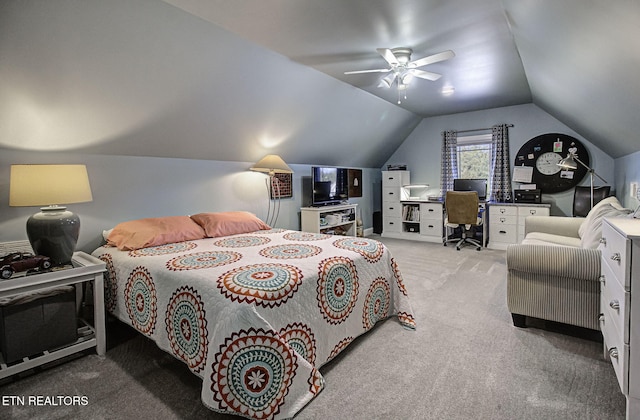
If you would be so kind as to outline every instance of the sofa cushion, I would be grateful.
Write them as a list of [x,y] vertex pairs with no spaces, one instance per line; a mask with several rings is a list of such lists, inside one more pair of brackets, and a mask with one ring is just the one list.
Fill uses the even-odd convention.
[[522,242],[522,244],[535,245],[565,246],[574,247],[581,247],[581,242],[580,238],[576,238],[567,236],[558,235],[540,232],[529,232],[525,238]]
[[598,247],[602,233],[602,220],[606,217],[623,217],[627,216],[631,213],[631,209],[617,208],[610,204],[605,204],[605,205],[593,208],[589,213],[583,225],[585,227],[581,236],[581,246],[584,248],[596,249]]

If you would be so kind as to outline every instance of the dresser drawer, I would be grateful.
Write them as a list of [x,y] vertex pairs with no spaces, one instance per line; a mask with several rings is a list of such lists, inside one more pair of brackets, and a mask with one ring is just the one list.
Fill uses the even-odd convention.
[[518,215],[523,221],[526,217],[533,216],[550,216],[550,209],[547,207],[518,207]]
[[402,223],[401,218],[383,217],[383,232],[390,233],[398,233],[402,231]]
[[492,218],[499,216],[510,216],[517,217],[518,210],[516,206],[509,206],[489,205],[489,217]]
[[517,225],[517,217],[512,215],[490,215],[490,219],[489,222],[491,226],[513,225]]
[[428,204],[430,203],[424,204],[424,203],[420,205],[421,218],[423,219],[439,220],[442,226],[443,214],[443,206],[440,204]]
[[383,201],[386,202],[391,201],[400,203],[400,187],[384,187],[383,190]]
[[384,187],[389,187],[394,186],[398,187],[398,192],[400,187],[409,183],[409,171],[383,171],[382,182]]
[[498,224],[494,224],[492,221],[489,227],[489,241],[493,242],[516,243],[517,237],[517,226],[514,224],[506,224],[502,225]]
[[442,221],[432,220],[423,220],[420,224],[420,231],[421,235],[437,237],[442,238],[443,236],[443,225]]
[[623,342],[629,344],[629,321],[628,310],[630,307],[630,293],[625,291],[622,286],[615,278],[607,264],[602,264],[601,303],[601,313],[605,314],[605,322],[609,323],[613,323],[613,327]]
[[400,219],[402,216],[402,205],[399,203],[392,202],[388,202],[383,204],[383,216],[385,217],[396,218]]
[[602,223],[602,239],[599,249],[601,250],[603,263],[608,266],[616,279],[624,286],[625,290],[630,290],[630,261],[627,260],[631,254],[631,241],[620,234],[607,223]]
[[606,349],[609,355],[622,393],[627,395],[629,391],[629,381],[628,364],[630,347],[622,341],[622,339],[617,333],[613,324],[606,319],[606,314],[601,319],[600,325],[603,336]]

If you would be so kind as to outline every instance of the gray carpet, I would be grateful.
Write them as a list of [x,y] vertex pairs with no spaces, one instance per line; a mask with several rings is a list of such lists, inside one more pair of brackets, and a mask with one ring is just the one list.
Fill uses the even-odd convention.
[[[561,326],[538,323],[536,328],[519,329],[512,326],[505,300],[506,293],[504,252],[469,248],[457,251],[452,247],[382,238],[398,261],[411,299],[418,326],[415,332],[404,330],[394,318],[381,323],[374,330],[352,343],[349,348],[321,370],[326,380],[326,388],[297,415],[299,419],[624,419],[625,400],[619,389],[612,366],[602,359],[602,343],[575,336],[576,330],[561,331]],[[0,406],[0,417],[19,419],[238,419],[208,411],[200,402],[200,380],[178,361],[117,321],[108,324],[108,351],[105,360],[91,354],[11,380],[0,382],[1,395],[84,395],[89,399],[86,406],[64,407],[38,407]]]

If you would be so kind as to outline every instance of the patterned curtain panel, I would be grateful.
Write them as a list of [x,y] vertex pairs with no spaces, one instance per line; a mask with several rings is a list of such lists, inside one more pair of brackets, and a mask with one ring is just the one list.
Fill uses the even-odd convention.
[[447,191],[453,190],[453,183],[454,177],[458,175],[457,160],[457,131],[446,131],[442,133],[443,138],[442,155],[441,187],[440,193],[443,198]]
[[492,127],[492,160],[490,178],[490,200],[500,202],[511,202],[512,198],[510,165],[508,125],[503,124],[501,125],[496,125]]

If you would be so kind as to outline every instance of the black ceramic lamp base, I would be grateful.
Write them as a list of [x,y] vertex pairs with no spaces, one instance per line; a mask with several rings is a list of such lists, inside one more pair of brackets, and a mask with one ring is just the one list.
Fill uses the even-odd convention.
[[78,216],[62,207],[53,206],[41,208],[41,212],[35,214],[28,219],[27,224],[27,234],[32,247],[35,254],[42,255],[50,257],[53,264],[60,265],[70,262],[78,239],[80,227],[80,221]]

